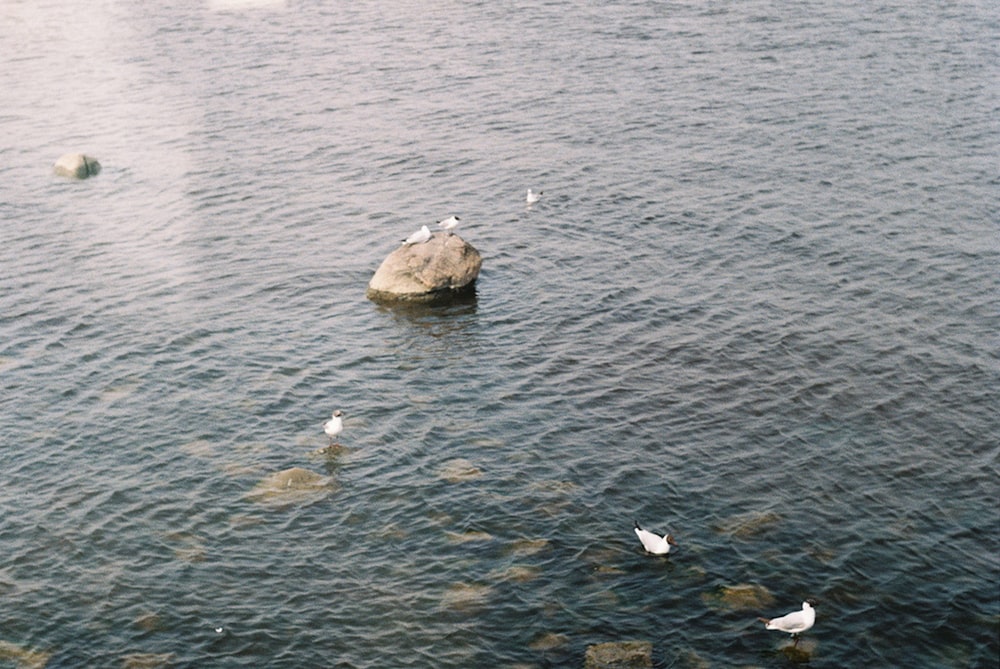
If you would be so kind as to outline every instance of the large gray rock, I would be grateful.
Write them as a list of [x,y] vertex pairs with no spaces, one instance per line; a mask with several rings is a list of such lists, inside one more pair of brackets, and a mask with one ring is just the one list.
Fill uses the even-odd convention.
[[470,244],[457,235],[445,233],[436,233],[426,242],[401,246],[387,256],[370,281],[367,292],[368,298],[379,301],[410,300],[428,300],[462,292],[472,287],[478,275],[483,261],[478,251]]
[[81,153],[71,153],[61,156],[54,165],[54,171],[57,175],[67,177],[81,179],[97,175],[101,169],[99,162],[93,158]]

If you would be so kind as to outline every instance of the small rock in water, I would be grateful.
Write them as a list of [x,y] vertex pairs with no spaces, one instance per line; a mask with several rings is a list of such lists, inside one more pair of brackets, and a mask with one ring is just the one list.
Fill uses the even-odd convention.
[[335,488],[333,482],[330,478],[302,468],[295,467],[269,475],[264,479],[248,494],[248,498],[253,501],[269,503],[302,503],[315,500],[332,492]]
[[766,587],[760,585],[743,583],[731,586],[723,586],[719,591],[712,593],[702,593],[702,601],[711,608],[718,610],[722,609],[731,611],[750,610],[759,610],[774,605],[774,598]]
[[805,639],[796,645],[792,642],[788,642],[778,649],[778,653],[783,656],[790,662],[797,664],[810,662],[816,649],[816,642],[812,639]]
[[83,179],[91,176],[95,176],[100,172],[101,168],[100,164],[97,160],[82,153],[70,153],[62,156],[57,160],[53,168],[56,175],[72,178]]
[[0,661],[11,661],[20,669],[43,669],[48,663],[51,653],[42,651],[30,650],[6,641],[0,641]]
[[472,480],[481,477],[483,473],[468,460],[463,458],[456,458],[445,463],[439,472],[439,478],[452,483],[457,483]]
[[160,654],[148,653],[132,653],[125,655],[122,659],[122,666],[126,669],[157,669],[161,667],[168,667],[173,662],[174,656],[172,653],[164,653]]
[[585,656],[585,669],[652,669],[652,643],[644,641],[623,641],[604,643],[588,646]]
[[547,651],[563,647],[569,644],[569,639],[566,635],[552,632],[544,633],[529,644],[530,649],[536,651]]
[[456,583],[449,587],[442,599],[442,606],[449,609],[461,611],[467,611],[479,608],[485,604],[485,600],[492,594],[492,588],[484,585],[461,583]]
[[715,526],[716,531],[732,535],[737,538],[746,539],[762,534],[779,523],[781,519],[780,515],[772,511],[762,512],[755,511],[747,513],[736,515],[724,520]]

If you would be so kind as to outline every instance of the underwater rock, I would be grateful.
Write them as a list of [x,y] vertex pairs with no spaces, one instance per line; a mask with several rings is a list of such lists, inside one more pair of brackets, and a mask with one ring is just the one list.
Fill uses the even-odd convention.
[[731,586],[724,586],[716,592],[710,593],[703,593],[701,597],[704,603],[711,608],[718,610],[740,611],[745,610],[760,610],[773,605],[775,600],[767,588],[761,585],[744,583]]
[[715,525],[715,529],[720,532],[744,539],[758,535],[770,529],[779,523],[781,519],[780,515],[772,511],[763,512],[755,511],[729,517]]
[[532,539],[522,538],[512,542],[508,550],[509,554],[517,556],[527,556],[536,554],[545,550],[549,547],[550,543],[548,539],[542,538]]
[[446,534],[449,540],[453,543],[460,543],[492,541],[494,539],[493,535],[486,532],[472,530],[464,532],[447,532]]
[[792,642],[789,642],[779,648],[777,652],[787,660],[792,663],[798,664],[810,662],[816,649],[816,642],[813,640],[805,640],[796,645]]
[[495,570],[489,574],[490,578],[497,581],[506,582],[526,583],[536,579],[541,573],[539,568],[531,566],[518,565],[514,565],[505,569],[499,570]]
[[444,608],[461,611],[467,611],[479,608],[485,604],[485,600],[492,594],[491,586],[462,583],[456,583],[449,587],[442,598],[442,604]]
[[6,641],[0,641],[0,662],[11,662],[15,664],[18,669],[44,669],[51,657],[51,653],[42,651],[30,650]]
[[588,646],[586,650],[584,668],[589,669],[652,669],[652,643],[644,641],[621,641],[604,643]]
[[122,666],[126,669],[158,669],[162,667],[170,666],[174,658],[173,653],[163,653],[159,654],[149,653],[132,653],[122,657]]
[[468,460],[463,458],[456,458],[445,463],[443,467],[439,470],[439,478],[452,483],[458,483],[475,479],[482,476],[482,472]]
[[569,637],[563,634],[547,632],[542,634],[529,644],[529,648],[534,651],[548,651],[563,647],[569,644]]
[[61,156],[54,165],[53,169],[56,175],[72,178],[81,179],[97,175],[101,169],[100,163],[95,159],[84,154],[80,153],[71,153]]
[[371,279],[367,291],[367,297],[375,301],[426,300],[463,292],[472,287],[478,276],[482,263],[481,255],[473,246],[457,235],[451,234],[435,234],[427,242],[402,245],[386,257]]
[[251,501],[282,504],[300,503],[317,500],[330,493],[335,489],[332,479],[299,467],[294,467],[270,475],[263,479],[247,496]]

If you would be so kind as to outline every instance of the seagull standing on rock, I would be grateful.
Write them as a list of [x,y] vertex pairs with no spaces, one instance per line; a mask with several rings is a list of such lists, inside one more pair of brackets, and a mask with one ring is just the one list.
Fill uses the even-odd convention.
[[446,231],[450,234],[454,234],[450,232],[459,225],[460,218],[454,215],[446,219],[440,221],[436,224],[443,230]]
[[677,546],[671,534],[667,534],[662,537],[652,532],[642,529],[636,520],[634,530],[645,550],[649,553],[656,555],[665,555],[669,553],[671,546]]
[[343,413],[339,410],[335,410],[332,415],[332,418],[323,424],[324,431],[330,439],[330,446],[334,445],[334,439],[343,431],[343,423],[342,419]]
[[793,612],[780,617],[771,619],[759,618],[760,621],[764,623],[767,630],[777,630],[791,634],[794,640],[793,646],[797,646],[799,639],[799,635],[813,627],[815,620],[815,610],[816,602],[810,599],[802,603],[802,610]]
[[426,225],[423,225],[420,230],[412,234],[403,241],[403,244],[408,246],[426,242],[430,240],[432,236],[432,234]]

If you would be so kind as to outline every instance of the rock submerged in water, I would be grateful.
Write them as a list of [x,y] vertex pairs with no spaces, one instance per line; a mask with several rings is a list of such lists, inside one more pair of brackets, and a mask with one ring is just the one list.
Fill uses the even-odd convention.
[[426,301],[463,293],[473,287],[482,265],[481,254],[470,244],[455,234],[437,233],[426,242],[401,246],[386,257],[371,279],[367,291],[367,297],[375,301]]
[[294,504],[302,504],[316,501],[335,491],[335,485],[331,478],[316,473],[299,467],[294,467],[268,475],[248,494],[248,498],[252,501],[275,505]]
[[72,178],[83,179],[91,176],[95,176],[101,171],[101,165],[96,159],[81,153],[71,153],[61,156],[56,162],[53,169],[56,175]]
[[623,641],[604,643],[588,646],[586,650],[584,668],[589,669],[652,669],[652,643],[645,641]]

